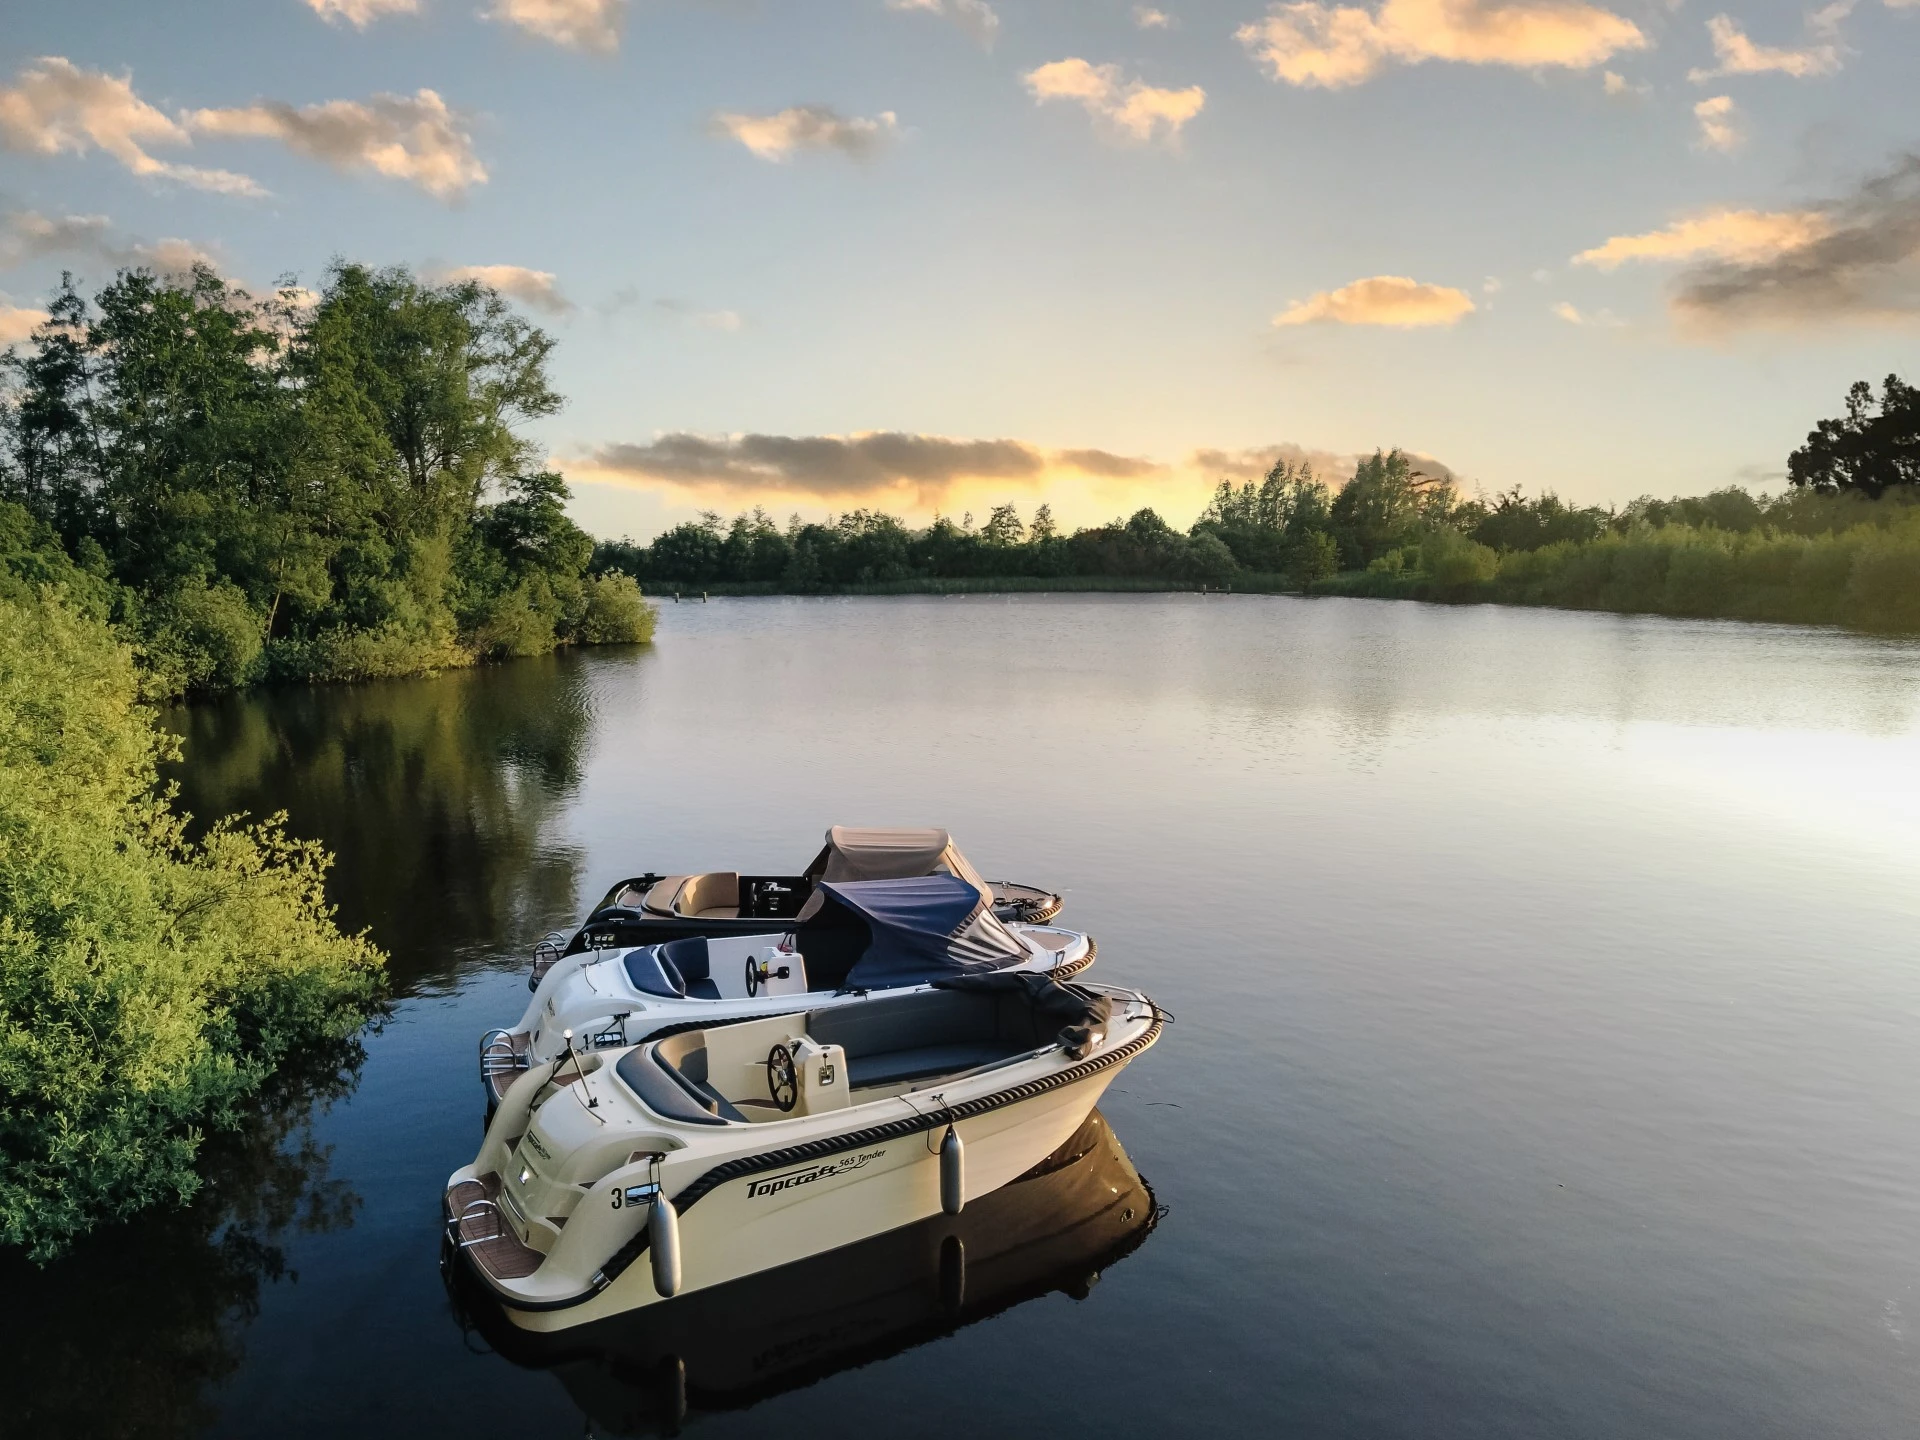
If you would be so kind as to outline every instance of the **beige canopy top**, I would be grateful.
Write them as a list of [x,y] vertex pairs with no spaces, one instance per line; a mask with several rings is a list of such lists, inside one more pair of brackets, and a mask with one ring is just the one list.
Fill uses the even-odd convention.
[[805,871],[810,878],[830,881],[910,878],[945,873],[966,881],[991,904],[991,891],[952,842],[949,832],[942,828],[833,826],[827,831],[825,847]]

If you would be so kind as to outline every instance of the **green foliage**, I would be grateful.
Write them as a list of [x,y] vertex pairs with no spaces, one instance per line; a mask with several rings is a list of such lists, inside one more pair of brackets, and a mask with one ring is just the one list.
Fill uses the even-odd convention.
[[1459,592],[1492,580],[1499,571],[1500,557],[1494,550],[1450,528],[1442,527],[1428,533],[1418,552],[1420,568],[1436,588],[1445,592]]
[[198,1185],[194,1165],[205,1127],[228,1128],[280,1063],[304,1044],[347,1037],[363,1023],[382,983],[382,957],[363,939],[339,934],[321,891],[327,859],[317,846],[287,838],[275,819],[254,826],[223,820],[195,840],[156,789],[157,765],[172,749],[142,704],[132,652],[99,620],[50,590],[36,597],[0,599],[0,1052],[0,1242],[46,1257],[101,1220],[188,1198]]
[[615,571],[587,577],[586,606],[579,632],[582,643],[596,645],[648,643],[652,638],[657,613],[644,599],[638,584],[629,576]]
[[1497,553],[1452,529],[1434,530],[1422,546],[1420,572],[1391,590],[1345,577],[1329,587],[1339,593],[1388,594],[1690,616],[1849,625],[1879,630],[1920,630],[1920,508],[1889,498],[1863,522],[1825,533],[1801,534],[1767,525],[1744,529],[1639,520],[1585,542],[1560,541],[1534,549]]
[[1854,492],[1875,500],[1895,487],[1920,488],[1920,389],[1906,384],[1895,374],[1885,378],[1877,409],[1870,384],[1860,380],[1849,389],[1845,418],[1820,420],[1803,445],[1788,458],[1789,484],[1822,493]]
[[1480,544],[1498,551],[1532,550],[1561,541],[1583,542],[1594,539],[1608,527],[1610,514],[1600,507],[1571,507],[1550,491],[1530,500],[1517,487],[1497,497],[1491,506],[1474,501],[1460,507],[1451,522]]
[[15,502],[86,569],[125,587],[113,603],[165,694],[222,690],[264,679],[353,679],[427,671],[491,656],[529,654],[584,640],[591,540],[566,518],[564,482],[540,468],[520,426],[559,408],[545,371],[554,342],[479,284],[425,285],[404,270],[340,264],[330,271],[316,303],[301,306],[291,291],[260,301],[201,266],[182,279],[125,270],[89,304],[66,281],[26,353],[5,357],[0,496]]

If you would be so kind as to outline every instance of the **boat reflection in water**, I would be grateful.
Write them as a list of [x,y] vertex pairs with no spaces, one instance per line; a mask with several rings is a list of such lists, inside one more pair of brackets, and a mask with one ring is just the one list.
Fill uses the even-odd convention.
[[510,1325],[458,1264],[445,1266],[459,1315],[505,1358],[525,1366],[551,1369],[599,1432],[628,1435],[675,1431],[690,1410],[736,1409],[918,1345],[1057,1290],[1081,1300],[1105,1269],[1137,1249],[1160,1218],[1151,1191],[1135,1169],[1102,1114],[1096,1109],[1068,1142],[1017,1180],[970,1203],[959,1216],[941,1215],[831,1252],[573,1330],[543,1336]]

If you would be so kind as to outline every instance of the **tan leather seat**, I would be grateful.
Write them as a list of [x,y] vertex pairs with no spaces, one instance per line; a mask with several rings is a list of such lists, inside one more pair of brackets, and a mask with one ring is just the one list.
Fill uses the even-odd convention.
[[680,892],[695,876],[667,876],[655,883],[647,893],[645,908],[649,912],[662,915],[672,915],[678,913],[676,905]]
[[739,873],[735,872],[710,872],[689,877],[674,900],[674,912],[682,916],[701,918],[737,918],[740,901]]

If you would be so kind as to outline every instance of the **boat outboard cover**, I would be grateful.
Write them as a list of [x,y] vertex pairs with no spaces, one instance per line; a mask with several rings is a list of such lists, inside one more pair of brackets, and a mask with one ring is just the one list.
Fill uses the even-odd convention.
[[910,878],[866,881],[822,881],[815,890],[822,905],[814,920],[822,926],[862,921],[871,938],[842,983],[848,989],[876,989],[921,984],[947,975],[994,972],[1032,959],[1030,952],[992,912],[989,899],[964,880],[953,875],[932,875]]
[[1085,1059],[1106,1032],[1112,1009],[1110,997],[1059,983],[1041,973],[1026,971],[1006,973],[970,973],[933,980],[933,989],[1024,995],[1033,1011],[1037,1027],[1043,1034],[1048,1024],[1058,1025],[1058,1040],[1073,1060]]

